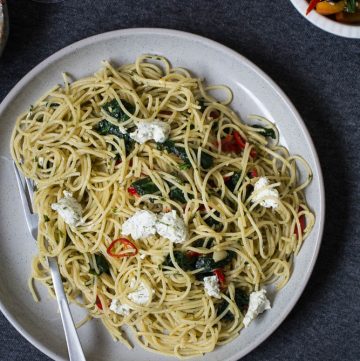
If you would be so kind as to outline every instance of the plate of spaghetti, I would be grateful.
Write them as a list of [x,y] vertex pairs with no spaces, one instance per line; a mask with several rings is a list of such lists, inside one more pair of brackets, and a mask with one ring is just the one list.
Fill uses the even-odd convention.
[[[167,360],[171,357],[207,360],[237,360],[257,346],[281,323],[301,295],[313,268],[320,244],[324,218],[324,192],[321,172],[315,149],[303,122],[291,103],[277,86],[253,64],[228,48],[201,37],[181,32],[158,29],[131,29],[102,34],[76,43],[49,57],[20,81],[1,104],[2,133],[0,178],[1,220],[1,310],[19,331],[38,348],[55,360],[65,360],[67,356],[46,257],[57,256],[63,282],[88,360]],[[34,209],[40,218],[36,245],[27,233],[11,168],[13,160],[24,176],[31,179],[36,187]]]

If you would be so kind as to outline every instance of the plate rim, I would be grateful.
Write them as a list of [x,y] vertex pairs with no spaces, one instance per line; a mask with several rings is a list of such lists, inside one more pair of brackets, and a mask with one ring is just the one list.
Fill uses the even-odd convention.
[[[318,181],[320,190],[319,199],[319,215],[315,218],[319,223],[318,233],[314,236],[316,244],[302,281],[290,303],[288,305],[285,312],[277,320],[254,341],[228,358],[227,361],[236,361],[248,354],[262,343],[279,327],[294,308],[308,283],[313,271],[319,252],[322,241],[325,221],[325,191],[323,178],[320,161],[314,144],[310,134],[306,126],[299,113],[289,98],[277,84],[262,70],[255,64],[244,56],[232,49],[218,42],[203,36],[188,32],[164,28],[140,27],[114,30],[90,36],[75,42],[57,51],[53,54],[43,60],[20,79],[5,97],[0,104],[0,116],[11,101],[22,88],[45,68],[50,64],[69,54],[75,50],[97,42],[120,36],[129,36],[147,34],[171,36],[191,40],[196,40],[211,47],[219,49],[224,53],[249,67],[260,77],[265,81],[286,105],[291,113],[295,117],[307,140],[310,146],[309,152],[313,158],[315,167],[318,175]],[[65,361],[66,360],[38,341],[28,332],[24,329],[14,316],[8,311],[0,298],[0,310],[7,319],[18,332],[30,343],[46,355],[54,360]]]

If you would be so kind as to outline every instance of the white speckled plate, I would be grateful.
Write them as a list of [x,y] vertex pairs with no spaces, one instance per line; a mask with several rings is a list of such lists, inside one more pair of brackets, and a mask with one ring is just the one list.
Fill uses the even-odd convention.
[[[118,64],[132,62],[140,54],[146,53],[161,54],[169,58],[174,66],[182,66],[205,78],[209,84],[218,83],[226,84],[233,89],[235,98],[232,107],[244,117],[252,113],[261,114],[277,124],[283,140],[293,153],[302,155],[309,163],[314,173],[314,179],[306,194],[309,203],[316,215],[315,227],[296,258],[293,275],[287,286],[277,294],[271,294],[273,308],[260,317],[234,341],[196,360],[207,361],[237,360],[252,350],[270,335],[291,311],[301,294],[310,276],[319,250],[324,222],[324,189],[320,166],[316,152],[307,130],[297,111],[285,95],[274,82],[252,63],[237,53],[215,42],[196,35],[164,29],[131,29],[105,33],[81,41],[69,46],[50,57],[36,67],[19,82],[0,105],[0,119],[1,123],[0,146],[0,302],[0,309],[22,335],[42,351],[56,360],[67,360],[67,352],[60,319],[55,301],[45,295],[40,305],[34,303],[27,286],[31,260],[36,251],[35,245],[27,231],[17,191],[9,153],[9,140],[15,119],[19,112],[26,110],[38,97],[55,84],[62,82],[61,72],[66,71],[76,77],[88,76],[99,68],[101,59],[109,59]],[[109,361],[121,360],[134,361],[164,361],[170,358],[147,352],[135,344],[135,349],[129,350],[120,343],[114,343],[99,321],[91,321],[78,331],[88,360]],[[74,308],[75,319],[80,320],[82,311]]]
[[338,22],[320,14],[315,11],[311,11],[307,16],[306,11],[308,7],[309,3],[305,0],[290,0],[296,9],[309,21],[316,26],[330,33],[340,36],[350,38],[360,38],[360,24],[345,24]]

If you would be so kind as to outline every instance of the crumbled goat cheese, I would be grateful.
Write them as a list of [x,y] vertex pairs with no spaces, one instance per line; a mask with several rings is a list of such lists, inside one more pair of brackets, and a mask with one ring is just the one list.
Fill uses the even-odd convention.
[[122,228],[122,235],[130,235],[135,240],[141,238],[145,238],[156,234],[156,228],[157,216],[152,212],[145,210],[138,211],[131,217],[123,223]]
[[168,239],[173,242],[177,243],[181,243],[185,241],[187,237],[187,228],[184,222],[181,218],[177,216],[176,211],[172,211],[167,213],[162,214],[159,218],[156,224],[156,229],[158,234]]
[[[138,288],[135,291],[128,294],[128,299],[139,305],[145,305],[149,302],[151,301],[154,290],[150,290],[145,284],[143,281],[140,281]],[[132,288],[134,287],[136,283],[135,279],[133,279],[130,284],[131,289]]]
[[204,287],[205,291],[209,296],[221,299],[219,284],[218,278],[215,274],[214,276],[204,277],[203,282],[204,280]]
[[119,300],[115,299],[113,299],[110,306],[110,310],[114,312],[123,316],[126,316],[130,314],[131,310],[130,306],[126,304],[121,304]]
[[44,157],[40,157],[42,156],[38,157],[38,163],[40,167],[43,167],[44,165],[44,161],[45,161]]
[[175,210],[170,212],[158,215],[150,211],[144,210],[138,211],[131,217],[123,223],[122,230],[122,234],[126,236],[129,235],[135,240],[148,237],[156,234],[157,233],[175,243],[181,243],[185,241],[187,237],[187,228],[182,218],[178,217]]
[[260,202],[260,205],[266,208],[277,208],[279,203],[279,194],[277,190],[273,188],[266,188],[269,184],[269,180],[265,177],[260,177],[258,181],[256,182],[254,186],[254,190],[253,194],[255,194],[252,200],[252,202]]
[[142,144],[149,140],[154,140],[157,142],[163,143],[169,136],[171,129],[169,124],[159,120],[155,120],[150,122],[141,121],[137,124],[137,128],[135,132],[130,133],[130,137],[139,143]]
[[[155,291],[149,289],[143,281],[140,281],[138,288],[134,291],[128,294],[127,298],[133,302],[139,305],[145,305],[150,302]],[[129,315],[132,309],[128,304],[121,304],[119,300],[113,299],[109,309],[118,314],[125,316]],[[131,288],[135,287],[136,281],[135,279],[132,279],[130,283]]]
[[83,224],[82,215],[82,208],[75,198],[73,198],[71,192],[63,191],[64,197],[65,198],[61,198],[57,203],[53,203],[51,206],[52,209],[58,212],[58,213],[64,220],[68,225],[76,227]]
[[271,309],[270,301],[267,299],[266,295],[266,291],[267,290],[263,289],[261,290],[256,292],[252,292],[250,295],[249,306],[248,310],[244,318],[243,322],[246,328],[247,327],[248,327],[252,320],[254,320],[258,315],[262,313],[266,310]]

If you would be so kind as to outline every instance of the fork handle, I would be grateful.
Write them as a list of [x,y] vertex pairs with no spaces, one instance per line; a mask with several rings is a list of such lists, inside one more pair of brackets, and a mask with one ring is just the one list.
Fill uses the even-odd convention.
[[51,273],[56,296],[64,330],[70,361],[86,361],[78,336],[70,311],[69,307],[64,290],[62,281],[58,266],[57,260],[51,257],[48,257],[49,266]]

